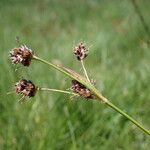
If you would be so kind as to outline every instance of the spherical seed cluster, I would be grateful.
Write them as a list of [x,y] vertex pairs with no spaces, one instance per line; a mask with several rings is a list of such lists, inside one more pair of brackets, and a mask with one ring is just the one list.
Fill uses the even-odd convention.
[[37,87],[29,80],[24,79],[20,80],[19,82],[17,82],[15,86],[16,86],[16,93],[24,95],[24,96],[33,97],[35,96],[37,89]]
[[74,93],[76,93],[85,98],[87,98],[92,99],[93,97],[93,96],[90,90],[88,89],[83,85],[76,80],[72,80],[72,84],[71,89]]
[[76,46],[74,48],[74,53],[78,60],[82,60],[87,57],[88,53],[88,49],[86,47],[85,43],[81,42]]
[[26,46],[20,46],[22,47],[12,49],[10,52],[10,58],[12,61],[12,63],[17,64],[21,63],[22,64],[25,66],[29,66],[31,62],[31,60],[33,57],[33,53],[31,49],[30,49]]

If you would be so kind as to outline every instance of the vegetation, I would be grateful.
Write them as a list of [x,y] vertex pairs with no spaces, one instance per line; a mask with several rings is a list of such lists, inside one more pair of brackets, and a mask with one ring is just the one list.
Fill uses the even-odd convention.
[[[76,99],[70,100],[68,95],[44,92],[38,93],[35,98],[31,99],[22,105],[18,103],[19,98],[15,95],[6,95],[7,92],[12,90],[15,82],[22,77],[31,79],[38,85],[43,85],[47,87],[66,89],[70,87],[70,80],[58,72],[51,70],[39,63],[38,65],[33,63],[30,68],[25,69],[22,67],[17,69],[11,65],[7,60],[8,51],[16,44],[14,40],[17,35],[23,42],[35,50],[35,53],[55,63],[64,64],[70,68],[80,69],[80,64],[76,61],[72,54],[72,48],[78,41],[83,40],[91,46],[88,61],[86,59],[86,66],[90,75],[96,79],[96,87],[114,103],[139,121],[148,128],[150,123],[149,114],[150,114],[149,105],[149,75],[150,55],[148,42],[148,35],[138,17],[131,2],[127,0],[121,2],[118,0],[112,2],[108,1],[52,1],[14,1],[0,1],[0,8],[1,26],[0,30],[1,64],[1,81],[0,88],[1,92],[0,99],[0,126],[2,130],[0,130],[0,147],[3,149],[109,149],[144,149],[148,149],[149,145],[149,137],[143,133],[123,117],[107,107],[94,101],[86,101],[82,99]],[[142,3],[138,3],[147,23],[150,22],[148,17],[149,5],[150,2],[146,1]]]

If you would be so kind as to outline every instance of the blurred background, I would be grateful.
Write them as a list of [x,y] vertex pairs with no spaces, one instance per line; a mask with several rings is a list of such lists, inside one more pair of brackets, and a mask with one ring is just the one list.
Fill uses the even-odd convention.
[[[3,150],[67,150],[109,150],[132,150],[136,149],[141,150],[148,150],[150,146],[150,138],[130,122],[110,108],[96,101],[88,101],[79,98],[71,100],[69,95],[46,92],[40,92],[33,98],[21,104],[17,101],[21,98],[15,94],[7,95],[6,93],[13,90],[15,82],[22,78],[30,79],[38,86],[51,88],[66,89],[70,88],[70,79],[53,69],[38,62],[33,61],[29,68],[12,65],[8,58],[9,50],[20,45],[15,41],[17,35],[20,39],[20,42],[34,50],[35,54],[51,62],[62,64],[77,71],[82,74],[81,66],[72,53],[74,45],[81,41],[85,41],[88,47],[90,47],[90,52],[85,62],[90,78],[96,80],[96,87],[113,103],[132,116],[147,128],[150,129],[150,58],[150,47],[149,43],[150,37],[148,30],[144,27],[137,10],[131,0],[55,0],[0,0],[0,68],[0,149]],[[147,26],[150,24],[150,0],[135,0]]]

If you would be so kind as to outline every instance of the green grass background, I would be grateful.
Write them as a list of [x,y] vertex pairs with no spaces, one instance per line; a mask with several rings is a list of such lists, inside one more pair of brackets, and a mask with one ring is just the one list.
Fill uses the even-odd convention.
[[[22,78],[31,79],[37,86],[62,89],[66,89],[70,87],[70,79],[53,69],[51,69],[47,66],[34,61],[29,68],[19,67],[13,66],[8,59],[8,54],[10,49],[18,46],[15,40],[16,35],[20,37],[20,41],[34,50],[35,54],[52,62],[62,64],[79,72],[82,73],[80,64],[75,58],[72,53],[73,46],[80,41],[85,41],[90,48],[90,53],[85,62],[90,77],[96,80],[96,87],[101,90],[103,94],[119,107],[145,126],[150,130],[150,48],[146,41],[148,37],[138,17],[130,0],[34,0],[0,0],[0,91],[0,150],[82,150],[148,150],[150,147],[150,138],[130,122],[110,108],[96,101],[87,101],[79,98],[70,100],[70,96],[56,93],[40,92],[32,99],[22,104],[18,103],[19,96],[14,94],[10,95],[6,95],[7,92],[13,90],[15,82]],[[145,0],[141,1],[137,0],[140,9],[148,25],[150,24],[150,0]]]

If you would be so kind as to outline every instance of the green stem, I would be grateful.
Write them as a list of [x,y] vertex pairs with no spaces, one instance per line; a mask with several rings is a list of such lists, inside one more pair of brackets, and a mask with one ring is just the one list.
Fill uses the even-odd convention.
[[107,101],[106,104],[118,112],[132,122],[138,127],[142,130],[149,135],[150,135],[150,132],[146,129],[140,124],[130,116],[117,107],[109,101]]
[[85,75],[88,81],[90,82],[90,80],[88,76],[87,72],[84,65],[83,60],[81,60],[81,64]]
[[44,88],[40,88],[37,90],[44,91],[49,91],[62,93],[69,94],[73,95],[78,96],[78,94],[72,92],[61,90],[56,89]]
[[36,56],[33,56],[34,59],[44,63],[56,69],[70,77],[78,81],[84,85],[93,92],[93,93],[97,98],[99,100],[106,104],[113,109],[125,117],[138,127],[147,134],[150,135],[150,131],[146,129],[140,124],[130,116],[124,112],[123,111],[113,104],[98,91],[90,82],[86,82],[88,81],[86,80],[81,76],[80,76],[74,72],[69,69],[62,67],[56,65],[42,59]]
[[65,74],[66,74],[66,75],[71,77],[71,75],[63,70],[63,68],[62,70],[60,66],[59,68],[59,66],[44,60],[34,55],[33,58],[34,59],[44,63],[56,69]]

